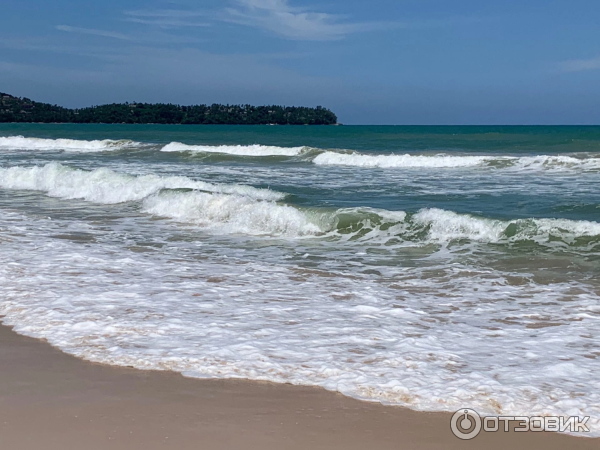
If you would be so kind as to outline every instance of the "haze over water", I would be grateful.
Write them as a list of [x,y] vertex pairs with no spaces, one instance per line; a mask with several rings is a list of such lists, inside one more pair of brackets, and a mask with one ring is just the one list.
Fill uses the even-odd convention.
[[591,416],[589,424],[596,436],[600,434],[600,292],[600,127],[351,127],[51,125],[0,125],[0,315],[20,333],[43,338],[68,353],[102,363],[178,371],[194,377],[236,377],[321,386],[361,399],[401,405],[420,410],[456,410],[467,406],[485,414]]

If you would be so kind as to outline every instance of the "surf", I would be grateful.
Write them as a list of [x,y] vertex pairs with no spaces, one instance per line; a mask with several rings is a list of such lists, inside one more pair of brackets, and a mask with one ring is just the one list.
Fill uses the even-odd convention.
[[216,146],[202,145],[188,145],[177,142],[173,142],[160,149],[164,152],[178,152],[201,153],[215,153],[239,156],[250,156],[254,157],[271,156],[296,156],[301,154],[307,148],[303,147],[283,147],[259,145],[220,145]]
[[8,137],[0,137],[0,149],[26,150],[49,151],[66,151],[86,153],[114,151],[117,151],[129,148],[138,148],[145,144],[129,140],[112,140],[108,139],[102,140],[85,140],[63,139],[47,139],[18,136],[10,136]]

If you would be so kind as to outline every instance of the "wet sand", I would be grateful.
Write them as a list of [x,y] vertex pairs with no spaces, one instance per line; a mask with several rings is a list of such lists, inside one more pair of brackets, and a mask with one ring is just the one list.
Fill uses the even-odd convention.
[[482,433],[472,441],[460,441],[450,432],[450,414],[416,412],[406,409],[355,400],[317,388],[248,381],[188,379],[174,373],[136,370],[89,363],[62,353],[44,342],[18,335],[5,326],[0,326],[0,449],[28,450],[165,449],[260,449],[264,450],[325,449],[507,449],[600,449],[600,439],[581,438],[551,433]]

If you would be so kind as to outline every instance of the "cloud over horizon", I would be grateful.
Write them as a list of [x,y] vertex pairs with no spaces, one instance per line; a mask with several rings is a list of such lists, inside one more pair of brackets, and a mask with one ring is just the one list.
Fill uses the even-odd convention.
[[570,60],[564,61],[559,64],[563,71],[568,72],[578,72],[590,70],[596,70],[600,69],[600,56],[588,59],[584,59]]
[[147,25],[154,25],[163,28],[196,27],[208,27],[212,25],[205,20],[201,21],[193,20],[207,15],[200,11],[195,11],[168,9],[158,9],[156,10],[140,10],[124,11],[125,18],[123,20],[129,22]]
[[322,104],[335,110],[343,123],[419,124],[480,123],[600,123],[598,28],[595,21],[600,5],[575,8],[565,4],[530,4],[509,0],[501,5],[473,0],[437,0],[364,2],[360,0],[191,0],[106,0],[92,4],[67,0],[3,0],[3,12],[0,16],[0,89],[69,106],[131,100],[187,103],[206,102],[236,102],[311,105]]
[[236,7],[225,8],[222,20],[233,23],[257,28],[267,31],[284,38],[295,40],[322,41],[327,40],[340,40],[352,33],[375,30],[383,27],[382,23],[360,23],[344,22],[345,16],[337,14],[332,14],[312,11],[305,8],[292,7],[288,0],[236,0]]
[[91,35],[116,39],[130,41],[136,40],[134,38],[128,35],[122,33],[97,29],[93,29],[63,25],[57,25],[55,28],[60,31],[71,33],[78,33]]

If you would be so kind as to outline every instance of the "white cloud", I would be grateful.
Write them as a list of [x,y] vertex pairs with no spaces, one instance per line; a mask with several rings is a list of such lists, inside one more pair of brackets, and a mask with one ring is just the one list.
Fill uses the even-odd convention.
[[66,32],[86,34],[117,39],[122,40],[132,41],[136,40],[130,36],[121,33],[103,30],[75,27],[63,25],[59,25],[55,27],[57,30]]
[[127,17],[123,20],[130,22],[157,26],[163,28],[194,27],[206,27],[211,25],[209,23],[193,20],[195,18],[205,16],[203,12],[196,11],[174,10],[166,10],[145,10],[125,11],[124,13]]
[[600,69],[600,56],[590,59],[570,60],[560,63],[561,70],[568,72],[577,72],[589,70],[595,70]]
[[288,0],[236,0],[237,7],[226,8],[222,20],[234,23],[263,29],[288,39],[299,40],[309,40],[318,41],[343,39],[346,35],[357,32],[373,30],[386,26],[381,23],[352,23],[343,21],[344,16],[310,11],[304,8],[291,7]]
[[[340,40],[353,33],[398,26],[406,27],[406,24],[387,22],[349,22],[344,15],[319,12],[290,5],[289,0],[233,0],[234,6],[219,11],[172,9],[145,9],[124,11],[123,21],[158,27],[164,29],[202,27],[209,27],[216,20],[257,28],[287,39],[314,41]],[[58,25],[56,29],[64,32],[79,33],[123,40],[140,42],[146,40],[139,36],[104,30]]]

